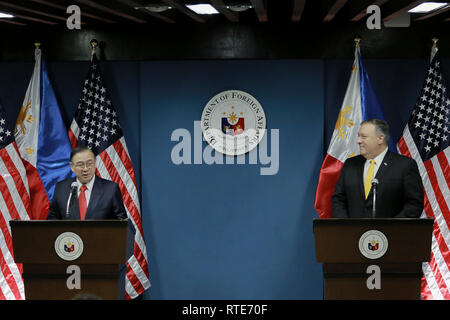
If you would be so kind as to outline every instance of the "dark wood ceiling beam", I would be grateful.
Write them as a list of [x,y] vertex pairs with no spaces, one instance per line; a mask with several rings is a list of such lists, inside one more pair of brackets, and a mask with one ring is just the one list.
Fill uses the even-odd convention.
[[166,22],[169,23],[175,23],[175,21],[159,13],[153,12],[146,8],[144,8],[144,12],[149,15],[151,15],[151,16]]
[[144,6],[132,0],[117,0],[120,2],[126,5],[130,6],[134,8],[137,8],[147,14],[153,17],[168,23],[175,23],[175,21],[159,13],[153,12],[149,10]]
[[59,20],[65,21],[68,19],[65,17],[63,17],[55,15],[41,11],[27,8],[22,6],[10,3],[4,1],[0,1],[0,5],[14,9],[26,12],[32,13],[38,15],[47,17]]
[[135,22],[143,24],[148,22],[147,21],[133,16],[123,12],[101,5],[90,0],[75,0],[75,1],[86,5],[103,11],[111,14],[119,16],[126,19],[131,20]]
[[364,18],[367,14],[367,7],[371,5],[375,5],[380,6],[391,0],[376,0],[378,1],[370,0],[366,0],[368,1],[363,1],[359,4],[357,13],[353,13],[349,16],[351,16],[351,21],[355,22],[359,21]]
[[334,19],[334,18],[336,15],[342,8],[347,2],[349,0],[336,0],[334,4],[330,9],[326,16],[324,17],[323,22],[329,22]]
[[264,6],[263,0],[251,0],[251,2],[252,6],[255,11],[258,18],[259,22],[267,22],[268,20],[267,16],[267,12]]
[[292,22],[299,22],[301,19],[303,13],[306,0],[294,0],[294,3],[292,16],[291,18]]
[[27,24],[11,20],[12,19],[0,19],[0,22],[13,24],[16,25],[23,26],[27,26]]
[[239,17],[238,14],[231,11],[227,8],[223,1],[224,0],[211,0],[211,4],[223,15],[230,21],[233,22],[237,22],[239,21]]
[[180,3],[176,0],[163,0],[163,2],[172,7],[178,10],[191,18],[197,22],[201,23],[205,23],[205,20],[202,18],[197,14],[191,10],[190,10],[184,5]]
[[10,10],[6,10],[0,9],[1,12],[12,14],[14,17],[22,19],[31,21],[45,24],[50,25],[55,25],[58,23],[50,21],[41,19],[39,18],[32,17],[27,15],[23,15]]
[[419,17],[413,20],[417,21],[424,20],[431,18],[435,16],[449,11],[450,10],[450,6],[446,6],[446,7],[440,9],[425,15]]
[[[66,12],[67,7],[64,6],[59,4],[56,4],[46,0],[29,0],[38,3],[54,8],[64,10],[62,11]],[[85,17],[86,17],[100,21],[102,21],[108,23],[116,23],[116,21],[115,21],[101,17],[82,11],[81,14],[82,18]]]
[[389,2],[387,9],[382,11],[383,18],[382,21],[386,22],[400,15],[405,13],[409,10],[426,1],[426,0],[411,1],[401,0],[395,0],[397,1],[393,1]]

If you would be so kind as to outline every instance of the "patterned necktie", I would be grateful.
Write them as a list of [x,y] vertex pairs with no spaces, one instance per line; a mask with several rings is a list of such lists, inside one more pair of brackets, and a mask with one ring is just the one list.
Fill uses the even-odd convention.
[[368,195],[369,195],[372,183],[372,181],[374,177],[374,170],[375,160],[371,160],[370,163],[370,165],[367,172],[364,184],[365,193],[365,197],[367,200]]
[[87,209],[87,204],[86,200],[85,191],[87,188],[85,185],[81,185],[81,190],[78,201],[79,201],[79,205],[80,217],[81,220],[84,220],[85,218],[86,213]]

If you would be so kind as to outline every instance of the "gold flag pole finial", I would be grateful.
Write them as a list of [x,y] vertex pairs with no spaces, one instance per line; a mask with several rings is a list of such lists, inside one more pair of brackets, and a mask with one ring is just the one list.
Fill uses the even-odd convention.
[[438,38],[434,38],[432,39],[433,43],[433,48],[437,48],[437,43],[439,39]]
[[39,49],[41,44],[40,42],[35,42],[34,44],[36,49]]
[[91,50],[92,48],[93,53],[95,53],[96,49],[98,46],[98,41],[96,39],[92,39],[90,42]]
[[355,38],[354,40],[356,48],[359,48],[360,44],[361,38]]

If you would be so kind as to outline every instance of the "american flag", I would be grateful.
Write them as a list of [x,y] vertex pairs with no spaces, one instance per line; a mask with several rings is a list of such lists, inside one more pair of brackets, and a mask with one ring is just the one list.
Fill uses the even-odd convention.
[[135,227],[134,253],[127,262],[125,293],[126,299],[133,299],[150,287],[146,248],[141,219],[141,212],[137,189],[135,173],[115,109],[103,83],[95,53],[93,53],[92,59],[84,85],[81,98],[69,131],[69,136],[72,146],[83,145],[87,146],[96,154],[97,176],[116,182],[120,187],[128,217]]
[[449,144],[450,138],[450,101],[446,84],[441,71],[441,63],[436,46],[432,51],[432,57],[421,92],[411,115],[409,121],[397,146],[400,153],[411,157],[416,160],[421,174],[425,193],[424,213],[422,215],[435,219],[433,228],[431,253],[429,262],[423,263],[423,273],[421,293],[423,299],[450,299],[450,232],[449,228],[450,222],[450,193],[449,189],[450,181],[450,170],[449,166],[450,152]]
[[22,277],[22,266],[15,264],[13,256],[13,250],[11,230],[8,222],[13,219],[24,220],[30,220],[31,213],[30,196],[28,182],[25,168],[12,132],[9,128],[4,110],[0,105],[0,266],[1,270],[0,275],[0,300],[20,300],[25,299],[24,288]]

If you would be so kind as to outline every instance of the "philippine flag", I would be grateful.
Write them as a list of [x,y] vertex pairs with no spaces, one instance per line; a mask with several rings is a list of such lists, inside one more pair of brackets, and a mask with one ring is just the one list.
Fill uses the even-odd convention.
[[26,169],[29,183],[32,211],[32,219],[46,219],[50,202],[53,196],[54,188],[56,183],[73,175],[69,164],[71,147],[66,128],[63,122],[58,104],[51,84],[49,80],[45,63],[41,56],[41,49],[35,48],[35,65],[15,127],[15,139]]
[[[355,50],[355,54],[354,61],[350,78],[344,98],[335,126],[329,147],[320,171],[318,185],[316,190],[315,203],[315,208],[318,213],[320,218],[332,218],[332,212],[331,199],[342,168],[346,159],[354,156],[359,155],[359,148],[357,144],[357,137],[361,122],[373,118],[384,119],[383,112],[370,82],[368,75],[363,66],[360,55],[359,45],[357,44]],[[389,144],[389,149],[395,153],[395,146],[391,140]]]

